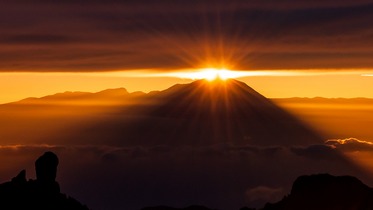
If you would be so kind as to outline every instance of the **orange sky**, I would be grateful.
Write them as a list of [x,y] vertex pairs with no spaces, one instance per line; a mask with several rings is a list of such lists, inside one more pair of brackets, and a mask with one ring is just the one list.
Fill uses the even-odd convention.
[[[370,73],[373,68],[372,2],[368,0],[346,1],[348,0],[302,1],[287,0],[279,1],[204,0],[178,1],[161,0],[157,1],[124,1],[108,0],[103,3],[94,0],[88,4],[77,1],[51,2],[6,1],[0,9],[0,18],[5,21],[0,22],[0,104],[28,97],[38,97],[63,91],[88,91],[92,92],[115,87],[124,87],[131,91],[141,91],[162,90],[176,83],[186,83],[192,81],[175,78],[151,77],[145,74],[140,78],[129,77],[135,70],[144,69],[167,73],[182,69],[194,69],[211,65],[243,70],[272,70],[277,74],[279,70],[305,71],[311,69],[319,70],[321,74],[312,73],[289,75],[271,75],[243,78],[239,78],[267,97],[312,97],[316,96],[331,97],[373,97],[371,77],[364,77],[360,74]],[[120,75],[110,73],[119,70],[128,74]]]
[[[148,92],[154,90],[163,90],[177,83],[188,83],[192,81],[191,79],[183,79],[175,77],[166,77],[161,74],[157,76],[143,73],[137,73],[134,71],[131,75],[127,72],[77,73],[0,73],[0,103],[5,103],[15,101],[29,97],[39,97],[65,91],[78,91],[95,92],[106,89],[124,87],[130,92],[139,91]],[[363,76],[364,71],[340,71],[336,72],[321,71],[315,74],[298,72],[282,74],[275,70],[272,75],[270,71],[267,76],[256,76],[237,78],[243,81],[256,90],[267,97],[272,98],[295,97],[343,97],[347,98],[362,97],[366,97],[373,98],[373,77],[367,76]],[[367,74],[371,71],[365,71]]]

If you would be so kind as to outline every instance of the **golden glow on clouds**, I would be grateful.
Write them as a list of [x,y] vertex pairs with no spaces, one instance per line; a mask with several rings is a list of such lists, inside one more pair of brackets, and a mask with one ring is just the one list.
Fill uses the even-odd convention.
[[26,72],[19,72],[15,73],[11,72],[0,73],[0,78],[6,76],[32,76],[47,77],[51,76],[58,77],[56,76],[67,77],[71,76],[84,77],[115,77],[138,78],[170,77],[195,80],[200,79],[213,79],[218,78],[222,79],[265,76],[276,77],[306,76],[346,75],[373,76],[373,69],[317,69],[295,70],[286,69],[278,70],[232,70],[224,67],[220,68],[208,67],[209,68],[189,69],[182,69],[171,71],[159,71],[152,69],[128,70],[124,71],[122,70],[102,72]]
[[[204,79],[210,80],[219,79],[223,80],[237,78],[251,77],[266,76],[294,76],[300,74],[295,71],[287,70],[275,70],[277,71],[269,70],[231,70],[224,68],[203,68],[199,69],[188,69],[170,72],[150,73],[146,74],[146,77],[174,77],[184,79],[189,79],[193,80]],[[138,74],[136,77],[144,77],[145,75]]]
[[201,79],[205,79],[212,80],[216,78],[225,79],[233,78],[256,77],[295,77],[302,76],[306,77],[315,76],[336,76],[340,75],[367,76],[373,76],[373,69],[364,69],[360,70],[352,69],[324,69],[290,70],[285,69],[281,70],[230,70],[226,68],[203,68],[199,69],[185,69],[176,71],[164,72],[157,72],[145,70],[140,71],[122,72],[114,72],[108,73],[119,76],[142,77],[175,77],[185,79],[190,79],[194,80]]

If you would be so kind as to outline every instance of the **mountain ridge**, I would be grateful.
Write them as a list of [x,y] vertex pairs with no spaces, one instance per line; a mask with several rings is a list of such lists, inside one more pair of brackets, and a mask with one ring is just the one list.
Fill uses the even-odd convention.
[[[187,85],[191,83],[185,83],[181,84],[176,84],[170,87],[163,90],[157,90],[151,91],[147,93],[140,91],[128,92],[126,88],[122,87],[104,89],[96,92],[76,91],[71,91],[59,92],[52,94],[39,97],[29,97],[19,100],[6,103],[0,105],[12,104],[32,102],[39,101],[47,99],[57,99],[61,97],[67,99],[73,100],[79,97],[85,97],[89,98],[89,96],[97,96],[112,92],[112,95],[123,96],[129,95],[136,96],[149,96],[160,93],[164,93],[174,91]],[[274,97],[269,99],[273,101],[277,101],[282,102],[282,101],[291,102],[296,101],[301,102],[316,101],[324,102],[323,101],[333,102],[337,103],[343,101],[349,102],[355,101],[360,102],[373,101],[373,98],[359,97],[349,98],[339,97],[333,98],[315,96],[317,97],[299,97],[295,96],[293,97],[288,97],[280,98]],[[211,84],[211,81],[201,80],[197,80],[192,83],[197,82],[207,82]],[[251,88],[250,86],[243,82],[242,83]],[[124,94],[117,94],[121,92]],[[233,80],[239,82],[241,81],[235,80]]]
[[131,99],[135,98],[140,97],[146,94],[140,91],[128,92],[125,88],[121,87],[119,88],[115,88],[107,89],[96,92],[69,91],[62,92],[44,96],[40,97],[30,97],[17,101],[4,104],[1,105],[18,104],[37,104],[50,103],[59,104],[57,103],[64,104],[80,104],[78,103],[87,104],[103,104],[113,102],[120,103],[127,99]]
[[[249,144],[256,145],[306,145],[322,141],[321,137],[290,114],[246,84],[237,80],[230,79],[226,81],[213,81],[199,80],[186,84],[177,84],[163,91],[150,94],[136,94],[132,95],[124,89],[117,89],[97,92],[89,95],[88,100],[83,100],[86,95],[85,93],[75,93],[84,96],[81,101],[59,99],[59,95],[49,96],[58,99],[48,100],[42,98],[29,105],[35,105],[27,108],[28,103],[19,103],[24,106],[15,109],[22,119],[22,113],[27,111],[37,118],[47,115],[46,117],[51,116],[58,112],[67,112],[68,116],[58,115],[59,119],[69,117],[68,121],[74,120],[75,116],[81,121],[82,116],[94,117],[98,121],[90,121],[83,129],[91,132],[77,132],[70,135],[69,139],[78,139],[84,141],[91,139],[108,139],[109,144],[130,146],[141,145],[178,145],[182,146],[189,145],[207,145],[223,143],[229,143],[235,145],[245,145]],[[91,112],[83,106],[76,108],[63,105],[82,105],[93,106],[104,105],[104,108],[99,107]],[[54,108],[48,108],[49,104],[58,106]]]

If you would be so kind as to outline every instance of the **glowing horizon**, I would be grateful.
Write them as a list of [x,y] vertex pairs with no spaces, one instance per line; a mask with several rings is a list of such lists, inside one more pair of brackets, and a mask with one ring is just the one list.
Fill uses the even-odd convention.
[[205,79],[209,81],[218,80],[224,80],[243,77],[248,76],[251,74],[247,72],[230,70],[226,68],[203,68],[196,71],[187,71],[171,73],[170,76],[173,76],[178,77],[184,79],[193,79],[191,80]]
[[373,93],[370,91],[373,87],[372,79],[373,69],[319,69],[297,70],[244,70],[217,68],[197,68],[193,69],[178,69],[170,71],[151,69],[144,69],[125,71],[120,70],[108,72],[12,72],[0,73],[0,90],[2,94],[0,98],[0,104],[16,101],[29,97],[40,97],[66,91],[74,91],[95,92],[110,88],[124,87],[130,92],[138,91],[147,92],[166,89],[177,83],[188,83],[194,80],[208,77],[214,78],[221,73],[220,77],[239,79],[267,97],[272,98],[301,97],[343,97],[347,98],[362,97],[373,98]]

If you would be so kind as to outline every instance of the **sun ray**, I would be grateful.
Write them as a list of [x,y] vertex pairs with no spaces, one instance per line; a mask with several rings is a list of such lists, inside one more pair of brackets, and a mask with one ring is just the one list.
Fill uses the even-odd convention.
[[247,73],[246,72],[234,71],[224,68],[204,68],[197,71],[189,72],[180,72],[176,73],[178,77],[183,78],[194,79],[192,80],[200,79],[204,79],[209,81],[220,80],[224,80],[241,77],[246,75]]

